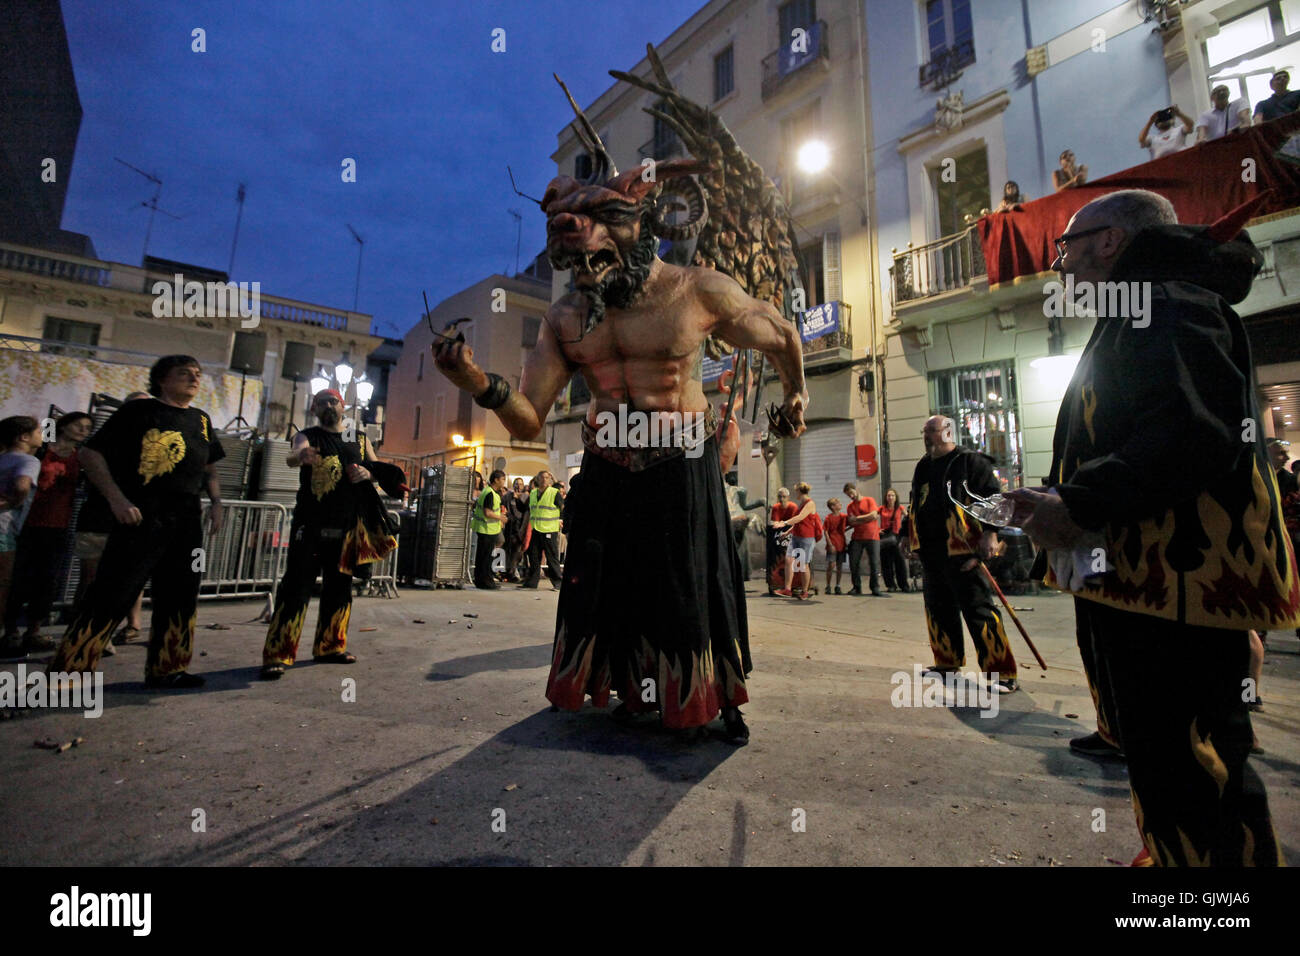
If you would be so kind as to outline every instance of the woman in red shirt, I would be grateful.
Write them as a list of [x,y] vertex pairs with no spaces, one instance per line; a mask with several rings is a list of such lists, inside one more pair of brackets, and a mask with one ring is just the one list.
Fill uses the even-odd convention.
[[[797,503],[793,506],[795,513],[791,516],[773,523],[773,528],[793,527],[789,541],[785,566],[784,587],[774,593],[787,597],[794,596],[791,587],[793,575],[796,570],[810,574],[810,562],[816,538],[817,518],[815,504],[810,497],[811,488],[805,481],[796,484]],[[806,585],[797,596],[802,600],[807,598]],[[796,557],[800,566],[795,568]]]
[[20,538],[15,565],[14,589],[4,613],[5,640],[16,640],[20,614],[25,604],[27,609],[27,624],[22,646],[28,651],[51,650],[57,645],[52,638],[40,636],[40,630],[49,615],[56,593],[63,585],[67,571],[68,537],[74,498],[80,474],[77,447],[90,435],[93,419],[85,412],[73,412],[60,417],[55,424],[56,442],[45,446],[36,453],[41,462],[35,496]]
[[824,525],[826,540],[826,593],[832,593],[831,582],[833,568],[835,579],[834,594],[842,594],[841,585],[843,563],[847,557],[847,545],[845,534],[847,523],[846,515],[841,512],[841,501],[837,498],[830,498],[826,504],[830,513],[826,519]]
[[909,593],[907,559],[903,554],[902,541],[902,523],[907,510],[900,503],[896,491],[890,488],[885,495],[884,504],[879,508],[880,526],[880,541],[882,572],[888,590]]

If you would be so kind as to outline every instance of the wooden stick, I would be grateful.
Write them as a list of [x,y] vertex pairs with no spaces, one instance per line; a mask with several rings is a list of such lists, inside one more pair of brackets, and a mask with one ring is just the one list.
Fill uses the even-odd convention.
[[1043,658],[1029,636],[1024,626],[1018,617],[987,566],[977,558],[979,564],[989,582],[1026,642],[1042,670],[1047,671],[1047,666]]

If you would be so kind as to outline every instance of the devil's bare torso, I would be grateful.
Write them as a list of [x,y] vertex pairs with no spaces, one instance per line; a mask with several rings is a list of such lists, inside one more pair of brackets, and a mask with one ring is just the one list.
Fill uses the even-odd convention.
[[626,310],[608,306],[603,320],[585,336],[580,336],[587,314],[587,302],[580,294],[567,295],[552,306],[549,317],[565,358],[582,373],[593,395],[587,419],[594,427],[597,414],[606,410],[616,414],[620,404],[643,411],[702,412],[709,407],[698,372],[702,343],[722,318],[709,309],[699,294],[700,274],[709,270],[679,267],[656,261],[636,301]]

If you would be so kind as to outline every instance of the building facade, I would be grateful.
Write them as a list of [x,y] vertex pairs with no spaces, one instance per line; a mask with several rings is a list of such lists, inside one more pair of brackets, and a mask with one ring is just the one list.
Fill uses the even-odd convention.
[[[424,316],[406,332],[400,357],[388,376],[388,404],[383,449],[386,454],[414,458],[444,454],[453,458],[472,453],[485,476],[503,457],[508,475],[530,477],[550,466],[548,443],[551,427],[532,440],[513,439],[495,414],[476,405],[469,394],[459,390],[433,366],[432,347],[435,336]],[[470,318],[456,328],[464,334],[478,366],[501,374],[518,390],[522,368],[536,342],[550,299],[550,281],[531,270],[513,277],[492,275],[435,305],[430,314],[432,328],[440,331],[457,318]]]
[[[858,446],[871,446],[863,461],[873,461],[878,442],[879,359],[885,338],[880,321],[880,275],[868,221],[866,162],[870,140],[863,62],[864,28],[861,5],[847,0],[712,0],[655,48],[678,91],[718,114],[746,152],[783,190],[796,226],[796,241],[805,265],[803,278],[808,307],[835,318],[831,332],[806,339],[804,348],[809,400],[807,433],[798,441],[784,443],[776,460],[765,467],[758,444],[767,421],[760,411],[756,424],[744,426],[738,480],[756,497],[806,479],[820,503],[858,475]],[[653,94],[616,82],[584,109],[620,170],[687,154],[671,129],[643,111],[656,104]],[[575,473],[582,458],[580,427],[590,394],[579,378],[547,420],[555,433],[551,464],[557,475]],[[554,157],[559,173],[584,177],[591,167],[570,126],[564,127]],[[828,169],[818,174],[803,173],[796,161],[800,148],[818,140],[829,150]],[[715,387],[721,366],[704,363],[705,390],[716,406],[724,400]],[[551,297],[558,298],[568,287],[569,273],[556,273]],[[781,401],[779,382],[768,379],[763,402]],[[650,77],[649,61],[643,59],[628,71]],[[879,477],[863,477],[869,488]]]
[[[1003,183],[1013,179],[1030,199],[1047,195],[1061,151],[1072,150],[1092,181],[1148,161],[1138,136],[1151,113],[1175,103],[1193,119],[1210,107],[1209,91],[1220,82],[1254,104],[1268,95],[1267,79],[1275,69],[1300,67],[1300,4],[1282,0],[1218,4],[1203,0],[1174,4],[1079,0],[1067,4],[1010,0],[873,0],[865,5],[869,43],[868,78],[875,136],[873,208],[888,291],[886,457],[894,484],[905,485],[924,449],[920,431],[926,416],[943,412],[958,421],[962,443],[992,455],[1007,486],[1039,485],[1050,468],[1052,434],[1061,397],[1094,321],[1083,317],[1063,321],[1064,342],[1050,343],[1043,285],[1055,276],[1047,272],[989,285],[975,220],[1001,198]],[[1300,235],[1300,218],[1293,209],[1252,224],[1251,233],[1270,263],[1238,310],[1252,335],[1261,384],[1261,418],[1266,434],[1285,434],[1300,412],[1300,365],[1294,316],[1300,277],[1293,248]]]
[[[291,422],[304,428],[309,385],[305,379],[297,385],[283,376],[286,346],[297,342],[313,359],[312,366],[332,365],[348,356],[357,362],[384,341],[369,333],[371,316],[259,293],[259,314],[249,319],[222,306],[218,315],[205,304],[196,314],[158,315],[159,283],[174,288],[178,273],[150,259],[143,268],[0,242],[0,351],[5,364],[29,369],[55,362],[78,361],[78,382],[58,393],[66,411],[87,406],[91,392],[103,391],[118,397],[147,385],[146,369],[157,357],[168,354],[194,354],[212,380],[232,383],[233,394],[224,405],[207,409],[220,428],[241,414],[249,425],[281,438]],[[247,377],[242,413],[237,402],[241,375],[229,372],[239,335],[253,336],[251,343],[262,355],[262,373]],[[49,403],[9,386],[0,404],[0,415],[46,413],[35,406]],[[225,275],[172,263],[184,282],[208,281]]]

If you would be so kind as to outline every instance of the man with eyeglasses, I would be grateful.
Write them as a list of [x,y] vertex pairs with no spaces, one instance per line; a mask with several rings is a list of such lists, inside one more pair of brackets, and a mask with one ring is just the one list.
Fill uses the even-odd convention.
[[205,485],[211,503],[209,529],[215,536],[222,522],[220,488],[215,466],[225,455],[207,413],[190,405],[199,392],[202,371],[197,360],[190,355],[173,355],[160,358],[149,371],[149,391],[153,398],[125,403],[77,452],[82,468],[107,502],[115,521],[96,575],[49,666],[50,673],[94,671],[116,626],[124,619],[144,585],[151,580],[152,624],[146,662],[146,686],[183,689],[201,686],[205,679],[186,670],[192,658],[201,567],[197,557],[203,545],[199,492]]
[[[1145,849],[1138,859],[1164,865],[1278,865],[1280,858],[1263,783],[1247,762],[1253,736],[1244,693],[1249,667],[1248,631],[1300,623],[1300,587],[1293,549],[1283,530],[1278,492],[1256,427],[1255,376],[1244,326],[1229,304],[1244,300],[1263,259],[1241,228],[1248,206],[1209,226],[1180,226],[1170,201],[1150,191],[1124,189],[1093,200],[1077,212],[1056,244],[1060,255],[1053,267],[1078,287],[1105,282],[1149,282],[1148,308],[1140,324],[1124,314],[1098,317],[1062,402],[1055,431],[1049,487],[1016,491],[1016,520],[1042,549],[1046,585],[1073,592],[1080,652],[1100,715],[1127,756],[1134,804]],[[1056,572],[1076,566],[1085,534],[1099,535],[1105,545],[1081,556],[1097,574],[1072,575],[1068,588]],[[1191,453],[1196,467],[1170,467]]]

